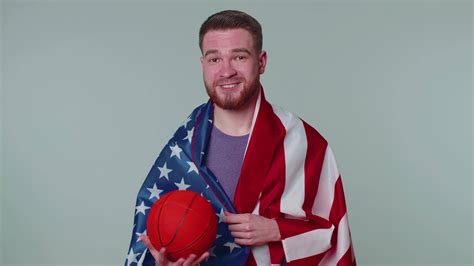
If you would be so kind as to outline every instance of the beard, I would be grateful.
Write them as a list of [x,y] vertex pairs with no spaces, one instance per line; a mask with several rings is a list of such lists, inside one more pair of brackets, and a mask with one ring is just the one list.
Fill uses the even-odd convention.
[[[245,78],[241,78],[221,79],[209,84],[204,81],[207,93],[213,102],[219,107],[226,110],[237,110],[241,108],[251,101],[252,98],[256,95],[259,90],[260,86],[259,76],[258,75],[247,84]],[[240,82],[239,86],[243,85],[243,89],[239,92],[232,92],[226,93],[222,96],[219,95],[216,88],[221,84],[231,83],[235,83]]]

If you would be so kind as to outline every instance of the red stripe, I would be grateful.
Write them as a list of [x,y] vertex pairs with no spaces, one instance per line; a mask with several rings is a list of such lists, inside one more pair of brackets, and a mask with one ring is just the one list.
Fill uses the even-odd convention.
[[271,164],[267,172],[264,183],[262,193],[260,200],[260,209],[259,213],[269,218],[276,218],[281,216],[280,205],[285,186],[285,177],[286,167],[284,147],[284,139],[286,135],[286,131],[283,125],[277,116],[272,111],[273,125],[277,132],[281,132],[279,138],[274,140],[279,141],[272,144],[275,148]]
[[335,184],[334,200],[333,203],[330,213],[330,221],[336,226],[337,226],[342,218],[346,213],[346,207],[345,200],[342,183],[341,177],[339,176]]
[[[285,179],[286,167],[284,147],[284,139],[286,135],[286,129],[276,114],[275,115],[272,109],[272,124],[276,131],[280,133],[278,138],[274,140],[279,142],[273,143],[275,150],[272,162],[267,174],[263,188],[261,197],[259,214],[269,218],[277,218],[281,217],[280,203],[285,187]],[[268,243],[271,264],[280,264],[284,258],[284,250],[281,241],[277,242]]]
[[244,158],[238,183],[236,189],[234,200],[234,205],[239,213],[251,213],[257,204],[268,171],[272,166],[272,162],[274,154],[274,150],[276,147],[275,143],[283,143],[284,131],[281,132],[270,104],[266,101],[262,92],[261,102],[246,154]]
[[352,243],[350,247],[347,251],[338,262],[337,265],[338,266],[356,266],[356,261],[354,257],[353,259],[353,256]]
[[306,135],[307,143],[307,152],[305,160],[305,197],[303,205],[303,210],[306,212],[307,216],[312,216],[312,209],[318,188],[325,155],[326,150],[327,146],[327,141],[313,128],[305,122],[303,121],[304,126]]

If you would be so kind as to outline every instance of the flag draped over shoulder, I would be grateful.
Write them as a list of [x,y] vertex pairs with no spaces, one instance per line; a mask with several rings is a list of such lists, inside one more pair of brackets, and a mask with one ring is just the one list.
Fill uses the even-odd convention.
[[[267,102],[261,89],[253,119],[251,132],[233,202],[226,194],[215,176],[204,164],[204,160],[212,126],[213,105],[211,101],[196,108],[163,149],[144,182],[138,194],[136,205],[133,233],[125,265],[154,265],[153,258],[139,238],[140,234],[146,234],[146,218],[153,203],[167,192],[178,189],[198,192],[210,201],[219,220],[217,237],[210,251],[210,259],[200,265],[278,265],[286,261],[288,265],[356,265],[352,244],[341,178],[331,149],[324,138],[313,128],[296,116]],[[251,213],[275,219],[278,224],[282,240],[251,248],[237,245],[222,218],[224,210],[237,213]]]

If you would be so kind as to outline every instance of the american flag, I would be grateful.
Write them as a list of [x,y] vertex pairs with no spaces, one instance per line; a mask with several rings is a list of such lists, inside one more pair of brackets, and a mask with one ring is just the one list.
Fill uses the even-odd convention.
[[203,164],[208,139],[204,136],[209,136],[212,125],[212,103],[207,103],[196,108],[165,146],[162,150],[151,169],[138,193],[135,210],[134,224],[131,241],[125,263],[126,266],[137,265],[156,265],[153,257],[140,239],[141,234],[146,234],[146,219],[153,203],[168,192],[176,190],[191,190],[200,194],[209,201],[214,208],[218,221],[217,237],[209,251],[210,255],[209,259],[200,265],[243,265],[249,253],[249,248],[240,246],[235,243],[226,224],[221,221],[225,211],[235,212],[233,205],[216,178]]
[[[189,189],[201,194],[211,202],[219,219],[218,236],[210,252],[210,259],[204,265],[294,265],[356,265],[349,226],[342,183],[333,153],[326,141],[317,131],[295,115],[267,102],[261,89],[253,119],[251,131],[233,203],[227,196],[214,175],[205,166],[203,162],[212,124],[213,105],[211,101],[197,108],[175,134],[162,151],[145,181],[138,195],[135,214],[135,222],[131,244],[125,265],[154,265],[153,260],[138,237],[145,232],[146,217],[153,202],[165,193],[177,189]],[[240,213],[251,213],[275,219],[278,224],[282,240],[251,248],[237,245],[221,218],[224,210]]]

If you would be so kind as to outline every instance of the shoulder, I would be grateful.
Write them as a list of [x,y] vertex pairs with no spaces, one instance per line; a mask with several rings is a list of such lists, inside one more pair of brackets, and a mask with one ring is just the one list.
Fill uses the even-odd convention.
[[286,131],[286,135],[295,138],[301,138],[302,136],[306,136],[306,140],[316,146],[320,147],[326,147],[328,144],[327,140],[312,126],[298,116],[292,112],[288,111],[281,107],[277,105],[271,104],[274,113],[284,127]]

